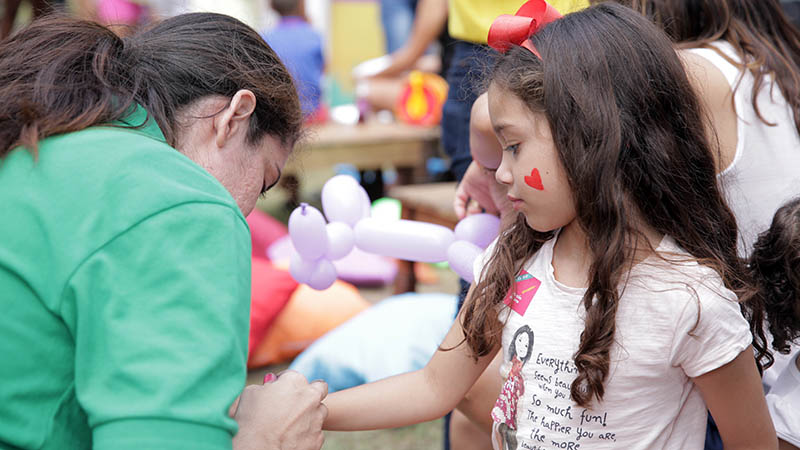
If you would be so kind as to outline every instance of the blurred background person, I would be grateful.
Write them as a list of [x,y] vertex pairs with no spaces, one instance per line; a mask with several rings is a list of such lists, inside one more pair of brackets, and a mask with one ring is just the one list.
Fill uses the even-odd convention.
[[287,67],[296,83],[301,102],[302,109],[307,121],[314,122],[324,122],[327,117],[327,109],[322,100],[322,79],[325,66],[324,51],[324,43],[322,35],[314,29],[306,18],[304,0],[271,0],[271,6],[281,16],[277,26],[262,32],[262,36],[278,55],[281,60]]

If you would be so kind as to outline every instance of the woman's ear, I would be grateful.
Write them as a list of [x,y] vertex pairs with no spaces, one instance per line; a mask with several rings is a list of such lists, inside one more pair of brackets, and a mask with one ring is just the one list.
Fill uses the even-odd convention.
[[238,134],[246,134],[249,127],[249,120],[255,109],[256,103],[255,95],[249,90],[244,89],[237,91],[226,108],[215,117],[214,121],[216,144],[218,148],[222,148],[234,137]]

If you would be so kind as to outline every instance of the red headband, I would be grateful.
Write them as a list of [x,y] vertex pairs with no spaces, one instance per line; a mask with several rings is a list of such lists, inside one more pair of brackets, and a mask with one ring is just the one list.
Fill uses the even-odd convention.
[[514,15],[502,15],[496,18],[490,27],[487,40],[489,46],[502,53],[506,52],[513,44],[525,47],[537,56],[541,58],[538,52],[528,38],[536,33],[545,25],[562,17],[558,11],[544,0],[527,0]]

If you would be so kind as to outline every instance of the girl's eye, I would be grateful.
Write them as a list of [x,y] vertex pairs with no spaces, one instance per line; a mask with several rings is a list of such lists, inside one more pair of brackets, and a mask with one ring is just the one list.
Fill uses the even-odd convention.
[[517,153],[519,148],[519,144],[512,144],[514,145],[510,145],[504,148],[504,151],[508,151],[512,153],[512,154],[516,154]]

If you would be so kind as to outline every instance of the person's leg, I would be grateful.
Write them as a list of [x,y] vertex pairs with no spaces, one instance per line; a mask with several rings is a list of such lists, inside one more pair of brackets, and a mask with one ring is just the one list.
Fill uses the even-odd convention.
[[451,158],[451,171],[456,180],[460,181],[472,159],[470,154],[469,143],[469,132],[470,114],[472,106],[479,93],[476,84],[477,79],[484,69],[485,62],[481,62],[488,53],[485,46],[460,41],[455,44],[451,63],[447,73],[446,80],[449,86],[447,99],[443,107],[442,120],[442,145],[446,154]]
[[722,440],[716,425],[710,413],[709,412],[707,419],[707,426],[706,437],[705,441],[704,450],[722,450],[723,448]]
[[413,25],[417,0],[381,0],[380,5],[380,12],[381,20],[384,31],[386,46],[386,52],[391,53],[403,46],[410,35]]
[[506,446],[508,450],[517,450],[517,444],[516,431],[506,426],[505,426],[504,430]]

